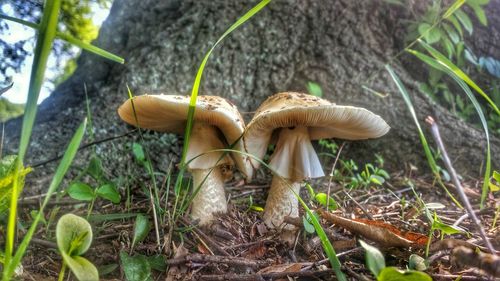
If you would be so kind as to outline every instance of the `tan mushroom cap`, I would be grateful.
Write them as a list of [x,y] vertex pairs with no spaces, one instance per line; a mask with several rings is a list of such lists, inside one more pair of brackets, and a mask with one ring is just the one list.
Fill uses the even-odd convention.
[[[379,116],[366,109],[352,106],[345,106],[337,105],[328,101],[311,95],[292,92],[284,92],[272,96],[263,102],[248,125],[244,137],[245,147],[249,153],[261,159],[264,155],[270,142],[274,129],[299,126],[308,127],[309,136],[311,140],[330,138],[337,138],[349,140],[357,140],[380,137],[387,133],[390,128],[386,122]],[[259,163],[253,159],[250,159],[252,165],[255,169],[259,167]]]
[[[127,123],[141,128],[170,133],[183,134],[186,128],[190,97],[177,95],[161,95],[147,95],[137,96],[133,98],[133,103],[137,118],[136,122],[132,106],[132,102],[128,100],[119,107],[118,112],[119,116]],[[236,106],[225,99],[217,96],[198,96],[194,118],[194,122],[204,123],[218,128],[225,138],[227,143],[230,144],[237,142],[233,149],[243,151],[242,141],[238,141],[244,132],[245,124]],[[232,153],[238,167],[242,172],[246,172],[244,164],[244,156],[239,153]]]

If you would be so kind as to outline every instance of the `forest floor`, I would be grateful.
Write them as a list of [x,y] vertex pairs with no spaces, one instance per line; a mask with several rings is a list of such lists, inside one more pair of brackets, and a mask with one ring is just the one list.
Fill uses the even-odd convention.
[[[94,214],[89,218],[94,230],[94,239],[90,249],[84,256],[98,267],[102,280],[125,280],[120,253],[146,259],[152,269],[152,280],[336,280],[319,238],[304,227],[302,219],[288,219],[289,223],[296,225],[296,231],[288,234],[267,228],[261,218],[261,212],[253,210],[250,205],[264,206],[269,184],[244,185],[241,180],[226,183],[226,190],[231,197],[230,212],[219,216],[214,224],[206,228],[193,227],[187,218],[180,218],[174,228],[167,225],[158,225],[160,240],[158,242],[154,225],[144,241],[132,248],[134,228],[134,217],[113,219],[113,214],[146,213],[153,217],[150,201],[140,187],[131,189],[132,206],[95,201]],[[395,173],[382,186],[371,186],[349,190],[334,182],[318,181],[312,183],[317,192],[327,192],[328,187],[339,208],[334,211],[323,211],[303,187],[301,194],[308,205],[319,213],[320,220],[341,262],[343,271],[350,280],[375,280],[374,276],[366,266],[365,251],[358,241],[363,240],[379,249],[384,254],[386,266],[392,266],[404,270],[416,262],[412,254],[425,257],[426,243],[430,230],[430,223],[424,207],[425,203],[431,213],[435,212],[442,225],[454,225],[462,229],[462,233],[446,234],[454,232],[454,228],[444,227],[433,231],[429,254],[429,263],[425,272],[435,280],[496,280],[489,274],[499,274],[499,260],[479,254],[477,250],[487,253],[477,228],[466,215],[466,211],[457,207],[441,188],[433,184],[433,177],[414,176],[411,171]],[[22,280],[56,280],[61,267],[61,258],[57,250],[54,231],[55,221],[40,227],[23,262]],[[490,197],[487,207],[477,213],[496,249],[500,249],[500,228],[491,226],[495,215],[494,202]],[[86,217],[87,204],[63,198],[51,206],[54,217],[70,212]],[[466,191],[474,206],[479,207],[481,182],[469,179],[464,184]],[[25,199],[21,204],[22,220],[30,220],[29,207],[37,200]],[[448,188],[453,191],[451,183]]]

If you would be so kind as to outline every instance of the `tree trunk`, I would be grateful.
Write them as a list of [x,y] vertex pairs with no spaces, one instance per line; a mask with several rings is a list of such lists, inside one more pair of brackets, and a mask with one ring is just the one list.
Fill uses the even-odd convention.
[[[383,1],[347,0],[326,1],[312,0],[276,0],[231,35],[214,51],[205,71],[200,94],[220,95],[234,102],[243,113],[253,111],[268,96],[281,91],[293,91],[306,92],[306,82],[313,81],[321,85],[325,98],[340,104],[362,106],[382,116],[392,128],[389,134],[377,140],[350,143],[344,153],[344,157],[373,161],[375,152],[381,152],[390,168],[400,169],[407,163],[425,167],[425,158],[415,125],[403,100],[384,67],[389,61],[411,94],[416,111],[429,139],[430,135],[422,120],[428,115],[433,115],[438,121],[449,153],[459,171],[476,177],[482,164],[486,146],[484,133],[463,122],[443,108],[432,103],[418,91],[416,78],[427,68],[403,53],[404,64],[392,59],[402,48],[404,25],[400,22],[408,15],[405,9],[390,5]],[[80,59],[75,74],[57,88],[51,96],[40,106],[27,163],[35,163],[61,153],[78,124],[86,115],[84,84],[87,86],[95,138],[99,139],[119,134],[131,129],[117,117],[116,109],[127,97],[127,84],[135,95],[147,93],[189,94],[198,67],[205,53],[220,35],[241,15],[258,1],[240,1],[148,0],[140,1],[124,0],[114,2],[109,18],[105,21],[95,44],[125,58],[126,62],[123,66],[84,52]],[[129,145],[133,138],[129,137],[97,145],[96,152],[106,160],[107,170],[122,175],[131,159]],[[179,155],[181,142],[172,137],[159,134],[146,134],[148,147],[157,161],[157,169],[165,170],[170,161]],[[11,151],[16,150],[21,120],[14,120],[7,125],[6,148]],[[500,143],[498,138],[492,137],[492,155],[500,156]],[[88,161],[86,153],[80,153],[79,164]],[[383,98],[370,92],[366,88],[388,95]],[[44,168],[37,171],[40,177],[51,170]],[[497,0],[489,5],[500,4]]]

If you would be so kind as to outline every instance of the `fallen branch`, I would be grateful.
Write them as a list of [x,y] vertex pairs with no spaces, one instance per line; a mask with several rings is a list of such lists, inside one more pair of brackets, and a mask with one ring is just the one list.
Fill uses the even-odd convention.
[[252,274],[238,274],[230,273],[232,274],[214,275],[204,275],[200,276],[198,280],[221,281],[253,281],[274,280],[282,278],[291,277],[302,277],[317,278],[326,275],[331,275],[334,273],[333,270],[320,270],[322,271],[304,270],[306,271],[290,272],[282,272],[266,273],[258,274],[260,273]]
[[167,265],[179,265],[185,263],[191,262],[200,263],[220,263],[237,266],[242,266],[254,268],[259,268],[268,266],[270,264],[268,261],[245,259],[245,258],[225,256],[208,255],[198,254],[190,254],[185,256],[177,258],[169,259],[166,262]]

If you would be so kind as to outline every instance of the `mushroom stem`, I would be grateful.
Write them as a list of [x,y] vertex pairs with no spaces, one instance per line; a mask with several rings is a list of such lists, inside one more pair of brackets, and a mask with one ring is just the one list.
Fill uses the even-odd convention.
[[223,213],[227,211],[227,204],[225,196],[223,175],[222,175],[220,167],[215,167],[212,169],[195,169],[191,170],[193,178],[193,186],[195,191],[199,188],[195,196],[192,201],[192,207],[191,214],[194,219],[200,219],[199,225],[205,225],[211,222],[214,217],[213,213]]
[[[282,226],[285,216],[298,217],[299,213],[297,196],[299,193],[301,183],[297,182],[294,182],[288,179],[275,175],[272,180],[271,186],[267,200],[263,217],[266,225],[272,228],[277,228]],[[287,225],[282,228],[290,230],[294,229],[296,227],[289,225]]]

